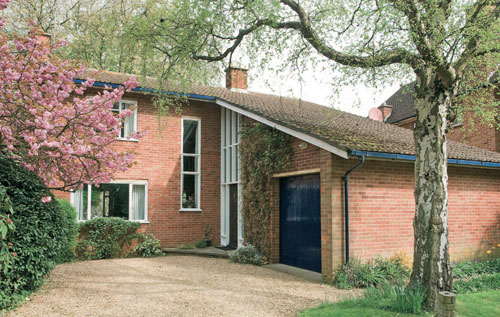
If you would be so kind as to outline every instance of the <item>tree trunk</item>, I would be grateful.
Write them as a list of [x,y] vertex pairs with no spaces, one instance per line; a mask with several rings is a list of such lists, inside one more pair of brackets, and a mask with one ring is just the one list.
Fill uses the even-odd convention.
[[452,275],[449,257],[448,238],[448,218],[447,213],[448,199],[447,184],[448,180],[447,171],[446,126],[446,114],[450,104],[450,92],[442,91],[435,87],[427,89],[425,93],[417,93],[415,104],[417,116],[414,132],[414,136],[416,148],[415,177],[415,189],[414,193],[416,205],[414,224],[414,250],[413,269],[409,285],[419,284],[426,289],[427,295],[425,304],[428,309],[433,310],[438,292],[442,290],[450,291],[452,286]]

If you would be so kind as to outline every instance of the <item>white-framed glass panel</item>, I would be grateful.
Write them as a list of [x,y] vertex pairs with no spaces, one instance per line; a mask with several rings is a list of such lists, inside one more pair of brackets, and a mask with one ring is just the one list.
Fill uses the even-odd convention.
[[100,184],[99,186],[89,185],[84,185],[79,189],[72,193],[71,198],[73,206],[76,208],[79,221],[87,220],[98,217],[118,217],[125,220],[147,222],[147,181],[115,181],[110,183]]
[[230,215],[229,217],[230,199],[230,185],[238,184],[238,217],[237,221],[238,231],[238,246],[240,247],[243,242],[243,220],[241,214],[241,189],[239,184],[240,180],[239,144],[240,140],[240,124],[241,118],[239,114],[228,109],[222,109],[221,112],[221,245],[229,245]]
[[201,181],[200,176],[201,154],[201,120],[197,118],[192,118],[182,117],[182,144],[181,167],[181,210],[200,210],[200,195]]
[[121,100],[114,103],[113,106],[112,111],[118,114],[125,110],[133,109],[133,113],[122,121],[120,131],[118,138],[122,138],[124,139],[129,137],[133,132],[137,131],[137,102],[128,100]]

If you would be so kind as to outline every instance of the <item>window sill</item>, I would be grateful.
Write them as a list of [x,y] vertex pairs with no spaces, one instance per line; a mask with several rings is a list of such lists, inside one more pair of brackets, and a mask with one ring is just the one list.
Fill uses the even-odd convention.
[[126,138],[125,138],[120,137],[115,139],[118,141],[122,141],[135,142],[139,142],[139,140],[138,139]]
[[462,126],[464,124],[462,123],[457,123],[452,125],[453,128]]
[[204,211],[200,208],[196,208],[190,209],[186,208],[182,208],[178,210],[180,211],[178,212],[201,212]]

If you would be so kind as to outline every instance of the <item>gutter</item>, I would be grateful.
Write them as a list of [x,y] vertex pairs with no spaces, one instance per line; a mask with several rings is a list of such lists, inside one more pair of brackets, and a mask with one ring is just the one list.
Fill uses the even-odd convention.
[[[190,94],[161,90],[141,87],[139,86],[132,89],[132,91],[141,92],[163,94],[175,96],[186,97],[195,99],[215,101],[215,97],[203,95],[195,94]],[[115,84],[95,81],[93,87],[100,87],[105,88],[103,87],[119,88],[124,86],[120,84]],[[80,84],[87,81],[80,79],[73,79],[73,83]]]
[[[388,153],[379,152],[363,151],[359,151],[355,150],[348,153],[352,156],[356,156],[363,157],[361,156],[369,157],[387,159],[398,160],[415,161],[417,156],[411,155]],[[463,165],[473,166],[480,167],[489,167],[500,168],[500,163],[483,161],[469,160],[458,159],[448,158],[448,164]]]
[[344,184],[344,193],[345,225],[345,265],[349,264],[349,204],[348,185],[349,175],[360,167],[365,164],[366,156],[364,155],[360,156],[360,160],[357,164],[347,171],[345,173],[342,177]]

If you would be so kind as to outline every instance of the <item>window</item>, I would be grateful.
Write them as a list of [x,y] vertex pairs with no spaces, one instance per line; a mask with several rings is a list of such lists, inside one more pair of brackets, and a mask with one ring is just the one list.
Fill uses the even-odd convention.
[[86,185],[72,194],[72,202],[76,209],[78,216],[78,220],[88,220],[97,217],[118,217],[126,220],[137,221],[147,221],[147,183],[142,181],[135,181],[133,182],[117,182],[102,184],[98,187],[91,185]]
[[130,136],[134,132],[137,130],[137,102],[133,101],[122,100],[118,102],[115,102],[113,106],[112,111],[119,114],[124,110],[129,109],[133,109],[133,114],[125,118],[122,123],[121,126],[119,138],[126,138]]
[[200,127],[201,121],[198,119],[183,118],[182,125],[182,136],[183,140],[182,145],[182,152],[181,163],[182,167],[181,178],[181,210],[199,210],[200,208],[199,202],[200,198],[200,155],[201,151],[200,140],[201,131]]

